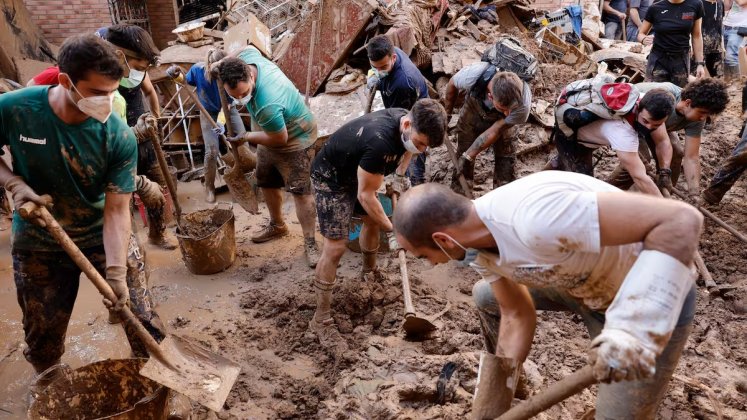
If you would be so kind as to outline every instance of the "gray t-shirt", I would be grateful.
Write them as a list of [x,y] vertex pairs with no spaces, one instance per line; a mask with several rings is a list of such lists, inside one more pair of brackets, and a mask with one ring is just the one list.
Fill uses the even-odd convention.
[[[705,121],[690,121],[686,120],[684,115],[680,114],[674,109],[672,113],[665,123],[668,132],[673,132],[683,130],[688,137],[701,137],[702,131],[705,125]],[[643,95],[650,90],[657,88],[662,88],[670,91],[675,96],[675,104],[681,100],[681,88],[669,82],[646,82],[644,83],[639,83],[635,85]]]
[[[638,15],[641,22],[645,19],[648,9],[654,1],[652,0],[630,0],[629,5],[629,9],[638,9]],[[627,28],[637,28],[631,19],[627,19]]]
[[[463,68],[452,77],[452,81],[455,87],[461,91],[469,91],[475,84],[480,77],[490,64],[486,62],[481,61]],[[523,81],[522,102],[511,109],[510,115],[505,118],[505,124],[514,125],[525,123],[528,119],[531,110],[532,98],[531,89],[527,83]],[[487,97],[483,99],[484,105],[489,109],[494,109],[492,102]]]

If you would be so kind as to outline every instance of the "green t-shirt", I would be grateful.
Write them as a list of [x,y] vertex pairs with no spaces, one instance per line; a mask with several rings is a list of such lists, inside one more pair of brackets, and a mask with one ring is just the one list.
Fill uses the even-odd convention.
[[[58,118],[49,104],[48,95],[49,86],[35,86],[0,95],[0,146],[8,145],[11,152],[14,173],[24,178],[27,184],[39,195],[48,194],[52,196],[54,204],[51,213],[75,243],[82,249],[103,244],[103,213],[106,192],[129,193],[135,191],[135,179],[137,159],[137,143],[132,131],[120,117],[114,114],[103,125],[92,117],[77,125],[68,125]],[[17,249],[40,251],[61,249],[54,240],[44,229],[27,222],[15,212],[13,222],[13,247]]]
[[285,127],[288,133],[288,140],[285,146],[271,148],[278,151],[287,152],[302,150],[312,146],[316,139],[316,122],[310,110],[305,104],[302,96],[293,84],[274,63],[264,58],[256,48],[249,46],[239,54],[238,58],[249,64],[256,65],[258,72],[256,83],[252,98],[247,105],[247,109],[253,119],[262,130],[268,133],[272,133],[280,131]]

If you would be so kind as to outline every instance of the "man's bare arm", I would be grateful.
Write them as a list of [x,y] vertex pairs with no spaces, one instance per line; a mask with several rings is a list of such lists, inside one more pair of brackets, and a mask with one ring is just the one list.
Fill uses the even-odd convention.
[[700,185],[701,169],[699,152],[700,150],[701,137],[686,136],[685,137],[685,146],[684,155],[682,163],[686,182],[688,186],[688,191],[692,197],[692,195],[698,195],[700,192]]
[[661,192],[651,178],[647,174],[646,169],[637,152],[627,152],[617,151],[618,158],[622,166],[626,169],[633,179],[637,188],[643,193],[655,196],[661,197]]
[[391,232],[393,228],[392,224],[388,218],[377,196],[377,191],[383,182],[384,176],[368,172],[359,166],[357,171],[358,185],[357,199],[370,218],[371,217],[385,232]]
[[106,267],[117,266],[126,267],[127,244],[129,240],[131,229],[131,219],[129,203],[131,198],[131,194],[123,194],[106,192],[104,214],[103,240],[106,257]]
[[159,117],[161,111],[158,96],[147,72],[141,84],[141,89],[143,93],[146,97],[152,114],[156,117]]

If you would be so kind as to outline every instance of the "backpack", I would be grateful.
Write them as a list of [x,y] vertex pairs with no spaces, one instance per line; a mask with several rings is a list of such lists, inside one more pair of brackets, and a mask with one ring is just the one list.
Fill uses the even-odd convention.
[[526,82],[530,81],[535,77],[538,67],[537,59],[531,53],[524,49],[516,38],[507,36],[501,38],[484,52],[481,58],[481,62],[486,62],[490,64],[474,84],[470,92],[471,96],[478,98],[484,98],[489,82],[498,71],[508,71],[514,73]]
[[534,55],[522,47],[520,42],[514,37],[507,36],[500,39],[483,53],[480,61],[487,62],[496,67],[496,71],[509,71],[514,73],[526,82],[530,81],[535,77],[538,67],[538,62]]
[[634,110],[641,95],[640,91],[632,84],[623,82],[618,82],[608,73],[597,74],[594,78],[572,82],[563,89],[556,102],[555,115],[559,128],[569,137],[574,131],[564,124],[563,116],[566,110],[572,108],[589,111],[603,119],[618,119],[622,118]]

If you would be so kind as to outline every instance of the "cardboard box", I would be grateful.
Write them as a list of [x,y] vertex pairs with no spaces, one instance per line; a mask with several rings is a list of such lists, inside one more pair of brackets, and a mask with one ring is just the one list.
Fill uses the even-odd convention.
[[229,54],[242,49],[248,45],[254,45],[267,59],[272,59],[271,48],[271,33],[267,26],[257,19],[253,14],[249,14],[245,19],[227,30],[224,35],[224,48]]

